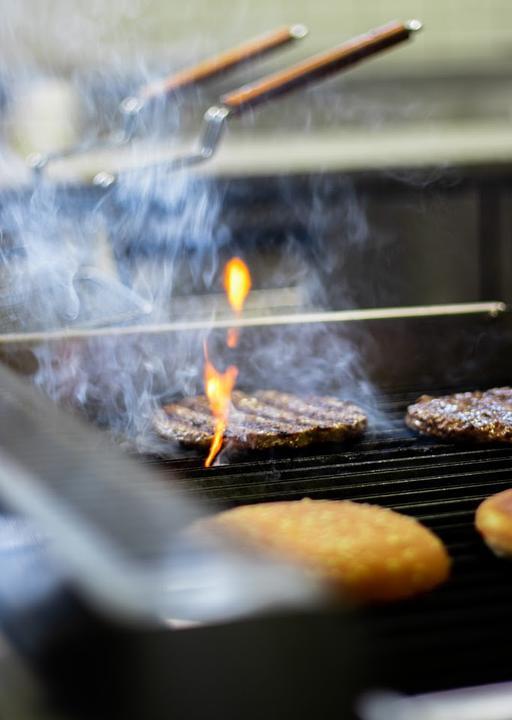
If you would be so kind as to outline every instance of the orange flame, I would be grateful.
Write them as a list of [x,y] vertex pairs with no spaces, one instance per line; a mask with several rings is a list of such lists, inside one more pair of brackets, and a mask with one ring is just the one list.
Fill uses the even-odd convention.
[[205,355],[204,380],[206,393],[215,422],[215,431],[208,456],[205,462],[205,467],[210,467],[222,446],[223,439],[227,426],[229,415],[231,396],[238,374],[238,369],[234,366],[229,366],[224,373],[218,371],[213,365],[208,358],[206,346],[205,347]]
[[235,257],[230,259],[225,268],[224,273],[224,286],[231,306],[235,313],[241,314],[246,298],[251,288],[251,277],[247,266],[240,257]]
[[[225,372],[219,372],[209,360],[205,342],[204,351],[205,356],[204,379],[205,390],[215,423],[215,430],[208,456],[205,462],[205,467],[210,467],[221,449],[228,423],[232,392],[238,375],[238,368],[232,365],[227,368]],[[231,307],[237,315],[241,314],[247,296],[251,287],[251,277],[247,266],[240,258],[234,257],[226,265],[224,272],[224,285]],[[236,348],[239,338],[239,328],[229,328],[227,335],[227,344],[229,348]]]
[[239,328],[229,328],[227,332],[227,344],[230,349],[237,347],[239,338]]

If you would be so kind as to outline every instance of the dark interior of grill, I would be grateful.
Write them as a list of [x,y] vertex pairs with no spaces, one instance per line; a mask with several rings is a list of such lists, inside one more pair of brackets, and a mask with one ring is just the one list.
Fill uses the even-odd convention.
[[[454,563],[451,578],[445,585],[425,596],[404,602],[361,610],[361,618],[369,636],[376,684],[404,691],[417,692],[504,680],[510,677],[510,648],[512,629],[508,621],[512,596],[512,563],[496,557],[487,549],[474,528],[474,512],[481,499],[512,484],[512,448],[501,445],[478,446],[437,441],[417,436],[404,425],[403,418],[407,405],[426,389],[420,387],[389,391],[379,399],[379,406],[389,419],[389,424],[381,429],[367,431],[365,438],[345,446],[331,446],[275,456],[254,455],[205,470],[198,455],[147,460],[172,473],[188,493],[205,497],[224,507],[247,503],[312,498],[347,499],[380,504],[415,517],[438,534],[446,544]],[[432,394],[443,394],[455,388],[428,388]]]

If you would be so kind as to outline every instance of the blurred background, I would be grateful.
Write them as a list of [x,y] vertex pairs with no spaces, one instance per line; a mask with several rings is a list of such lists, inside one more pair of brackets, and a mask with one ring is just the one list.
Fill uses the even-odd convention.
[[[512,8],[506,0],[452,0],[448,3],[438,0],[352,0],[311,3],[304,0],[270,0],[208,3],[203,0],[190,0],[185,3],[167,3],[162,0],[112,0],[107,5],[99,0],[40,0],[20,0],[15,3],[2,1],[2,56],[11,62],[30,57],[49,65],[70,69],[78,65],[103,63],[121,55],[124,60],[133,60],[133,50],[140,50],[166,61],[173,58],[178,62],[182,53],[192,53],[200,48],[206,51],[230,45],[244,35],[262,32],[272,26],[301,20],[311,28],[310,48],[318,49],[393,18],[421,17],[428,29],[428,37],[404,59],[398,55],[386,61],[386,67],[400,67],[402,72],[467,70],[498,71],[510,57]],[[69,45],[61,36],[64,27]]]
[[[442,0],[358,0],[311,2],[292,0],[248,2],[191,0],[185,3],[169,3],[158,0],[116,0],[106,3],[95,0],[24,0],[14,3],[2,0],[1,61],[4,103],[10,100],[10,112],[4,115],[4,130],[13,145],[22,153],[63,145],[95,124],[109,124],[115,98],[146,79],[158,77],[282,24],[305,23],[311,31],[305,41],[260,63],[257,71],[241,71],[201,91],[203,103],[197,103],[197,90],[182,120],[182,131],[193,135],[202,109],[221,92],[257,75],[333,45],[390,20],[420,17],[426,30],[410,47],[389,53],[315,89],[270,106],[256,118],[233,124],[232,135],[248,128],[256,133],[311,129],[338,135],[343,147],[335,148],[310,144],[300,150],[292,144],[283,151],[280,141],[235,151],[228,142],[222,159],[225,166],[233,169],[250,162],[257,168],[326,166],[339,165],[355,167],[419,161],[484,157],[501,158],[512,151],[508,128],[512,114],[510,63],[512,55],[512,6],[505,0],[452,0],[448,4]],[[45,88],[34,85],[37,77],[48,80]],[[48,78],[60,78],[65,84],[50,82]],[[33,86],[27,99],[27,81]]]
[[[197,294],[204,310],[204,293],[220,293],[218,270],[224,256],[236,251],[249,257],[257,289],[266,290],[256,311],[348,308],[508,299],[512,285],[511,201],[512,119],[512,5],[505,0],[356,0],[311,2],[292,0],[162,2],[158,0],[18,0],[0,0],[0,186],[9,189],[32,181],[24,159],[31,153],[57,151],[116,129],[119,124],[118,102],[145,82],[159,78],[283,24],[306,23],[309,36],[290,47],[176,97],[145,114],[134,147],[93,152],[53,164],[47,176],[62,183],[88,183],[95,173],[167,158],[197,139],[204,111],[226,91],[394,19],[421,18],[425,29],[410,41],[340,75],[231,121],[216,158],[185,177],[147,174],[123,196],[123,188],[86,215],[88,222],[101,216],[100,251],[124,283],[160,308],[158,317],[197,315]],[[45,223],[33,216],[36,227],[53,227],[60,196],[39,203],[48,211]],[[4,224],[4,237],[20,231],[19,214],[10,214]],[[26,223],[19,234],[27,237]]]

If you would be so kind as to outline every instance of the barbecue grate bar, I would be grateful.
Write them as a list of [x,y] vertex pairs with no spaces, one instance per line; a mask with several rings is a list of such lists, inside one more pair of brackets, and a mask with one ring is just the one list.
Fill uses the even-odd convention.
[[[404,692],[424,692],[512,679],[512,625],[510,618],[512,603],[512,563],[496,558],[484,545],[473,526],[474,512],[480,501],[491,494],[512,486],[512,447],[463,445],[417,437],[402,423],[406,406],[420,395],[421,391],[405,390],[391,393],[380,401],[379,408],[390,420],[384,427],[368,432],[365,438],[348,446],[333,446],[326,450],[311,449],[298,455],[250,456],[205,471],[197,454],[176,458],[147,458],[147,462],[159,465],[162,471],[171,470],[180,486],[189,494],[205,497],[224,507],[247,503],[299,499],[303,497],[358,500],[377,503],[416,517],[441,536],[454,561],[452,577],[445,586],[426,596],[392,605],[361,610],[361,615],[371,640],[375,682]],[[449,390],[444,388],[432,394],[441,394]]]

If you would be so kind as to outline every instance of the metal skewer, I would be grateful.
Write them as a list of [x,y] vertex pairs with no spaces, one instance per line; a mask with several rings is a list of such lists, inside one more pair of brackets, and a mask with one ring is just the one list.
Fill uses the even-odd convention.
[[[171,171],[205,162],[214,155],[219,145],[226,122],[229,118],[237,116],[261,104],[265,101],[280,97],[290,92],[353,66],[365,59],[371,57],[408,39],[423,26],[419,20],[411,20],[404,23],[395,21],[352,39],[335,48],[304,60],[287,69],[276,72],[258,81],[246,85],[220,98],[220,106],[210,107],[205,113],[197,151],[160,163],[133,169],[142,170],[152,167],[164,167]],[[92,182],[106,189],[116,182],[120,175],[103,171],[96,174]]]

